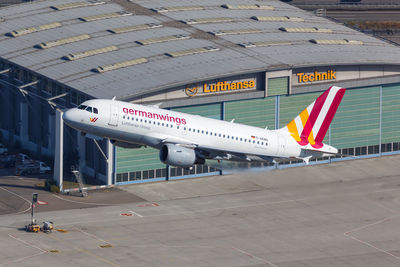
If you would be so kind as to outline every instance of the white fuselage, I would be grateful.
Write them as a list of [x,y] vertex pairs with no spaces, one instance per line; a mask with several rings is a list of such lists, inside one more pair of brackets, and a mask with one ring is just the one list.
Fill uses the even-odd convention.
[[[72,127],[87,133],[126,143],[147,145],[158,149],[165,143],[172,143],[184,145],[191,145],[195,147],[206,148],[212,151],[224,151],[227,155],[234,154],[249,155],[243,160],[252,160],[253,155],[258,160],[270,157],[299,157],[301,153],[301,148],[291,136],[285,132],[277,130],[268,130],[260,128],[193,115],[152,107],[111,100],[88,100],[81,105],[92,107],[92,111],[76,108],[66,111],[63,117],[65,122]],[[215,156],[211,154],[208,158],[215,158]],[[98,113],[94,113],[95,108]]]

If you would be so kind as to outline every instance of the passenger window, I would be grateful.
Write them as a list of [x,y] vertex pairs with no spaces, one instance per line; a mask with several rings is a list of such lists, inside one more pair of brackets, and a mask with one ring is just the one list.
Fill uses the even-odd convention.
[[171,123],[171,128],[173,128],[173,125]]
[[204,134],[204,130],[202,130],[201,133]]
[[162,123],[162,126],[164,126],[164,123]]
[[225,138],[225,134],[224,133],[223,138]]
[[242,141],[242,138],[240,138],[240,141]]
[[93,112],[96,114],[98,114],[98,109],[97,108],[93,108]]
[[219,134],[219,137],[221,137],[221,134]]
[[158,125],[160,125],[160,122],[158,122]]
[[179,126],[177,126],[177,129],[179,129]]
[[206,131],[206,135],[208,135],[208,131]]

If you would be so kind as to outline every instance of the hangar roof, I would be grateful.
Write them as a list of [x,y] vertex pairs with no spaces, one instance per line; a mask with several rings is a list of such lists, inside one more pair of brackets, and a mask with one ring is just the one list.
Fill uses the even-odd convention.
[[400,64],[400,48],[292,6],[276,0],[140,0],[125,1],[121,0],[41,0],[0,9],[0,57],[97,98],[116,98],[128,100],[134,97],[163,89],[215,78],[258,71],[335,64]]

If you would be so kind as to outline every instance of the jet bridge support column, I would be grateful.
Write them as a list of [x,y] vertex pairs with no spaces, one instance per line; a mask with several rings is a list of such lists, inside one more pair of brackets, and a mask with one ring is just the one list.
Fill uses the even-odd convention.
[[56,138],[55,145],[55,149],[54,170],[54,175],[53,179],[57,182],[57,184],[62,192],[63,189],[63,152],[64,154],[63,148],[64,126],[62,117],[63,113],[62,111],[56,110],[55,111],[55,140]]
[[111,140],[107,139],[107,143],[106,145],[107,149],[106,150],[107,152],[106,157],[107,155],[106,162],[107,165],[106,170],[106,174],[107,180],[106,184],[108,185],[112,185],[114,180],[114,158],[115,154],[114,151],[114,147],[110,141]]

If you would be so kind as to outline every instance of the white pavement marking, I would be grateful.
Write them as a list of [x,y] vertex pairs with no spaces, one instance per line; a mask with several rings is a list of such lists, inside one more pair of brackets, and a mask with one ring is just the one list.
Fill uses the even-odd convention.
[[350,238],[374,249],[384,253],[397,259],[400,260],[400,257],[393,254],[385,250],[379,248],[365,241],[361,240],[357,238],[350,234],[359,231],[360,231],[369,227],[377,225],[390,220],[391,219],[395,218],[400,216],[399,214],[397,215],[385,218],[376,222],[372,223],[356,228],[344,233],[345,236]]
[[144,216],[136,212],[132,211],[129,211],[132,213],[137,216],[141,218],[145,217]]
[[[157,217],[168,216],[173,216],[189,214],[197,214],[203,212],[208,212],[213,211],[234,209],[243,208],[247,208],[261,206],[281,204],[297,202],[313,200],[331,198],[349,195],[355,196],[356,195],[374,194],[381,193],[386,192],[384,193],[395,191],[399,191],[400,188],[391,188],[393,189],[375,190],[377,191],[367,192],[351,193],[351,192],[343,194],[338,194],[327,196],[320,196],[303,198],[287,200],[276,201],[256,203],[247,205],[227,206],[227,207],[204,209],[197,209],[194,211],[187,210],[185,211],[168,213],[160,214],[159,213],[155,214],[148,215],[142,216],[145,218]],[[90,220],[86,221],[83,220],[81,221],[74,222],[58,224],[64,226],[69,225],[73,225],[79,223],[79,224],[92,223],[98,222],[100,220]],[[121,218],[114,218],[110,219],[101,219],[101,221],[106,222],[110,222],[117,221],[121,220]]]
[[274,267],[278,267],[278,266],[267,260],[256,256],[240,249],[235,247],[233,247],[231,248],[237,251],[250,257],[267,264]]
[[400,260],[400,257],[397,256],[389,252],[379,248],[365,241],[363,241],[351,235],[348,235],[344,234],[354,240],[355,240],[359,242],[372,248],[384,253],[397,259]]
[[107,244],[109,244],[109,242],[105,241],[106,240],[100,238],[95,235],[84,231],[76,227],[73,228],[77,229],[80,232],[95,239]]
[[27,259],[31,258],[47,253],[47,251],[42,249],[41,248],[31,244],[10,234],[7,235],[14,239],[21,242],[26,245],[33,248],[40,250],[41,252],[31,255],[19,258],[5,263],[0,263],[0,266],[7,266],[12,263],[20,262]]
[[84,202],[71,200],[63,198],[53,193],[52,195],[55,197],[64,201],[80,204],[94,205],[101,206],[116,206],[115,204],[101,203],[96,203]]
[[26,210],[15,213],[12,214],[19,214],[24,213],[30,210],[31,208],[32,202],[31,202],[25,198],[5,188],[1,187],[0,188],[1,189],[10,193],[11,194],[12,194],[20,198],[29,203],[29,208],[26,209]]

